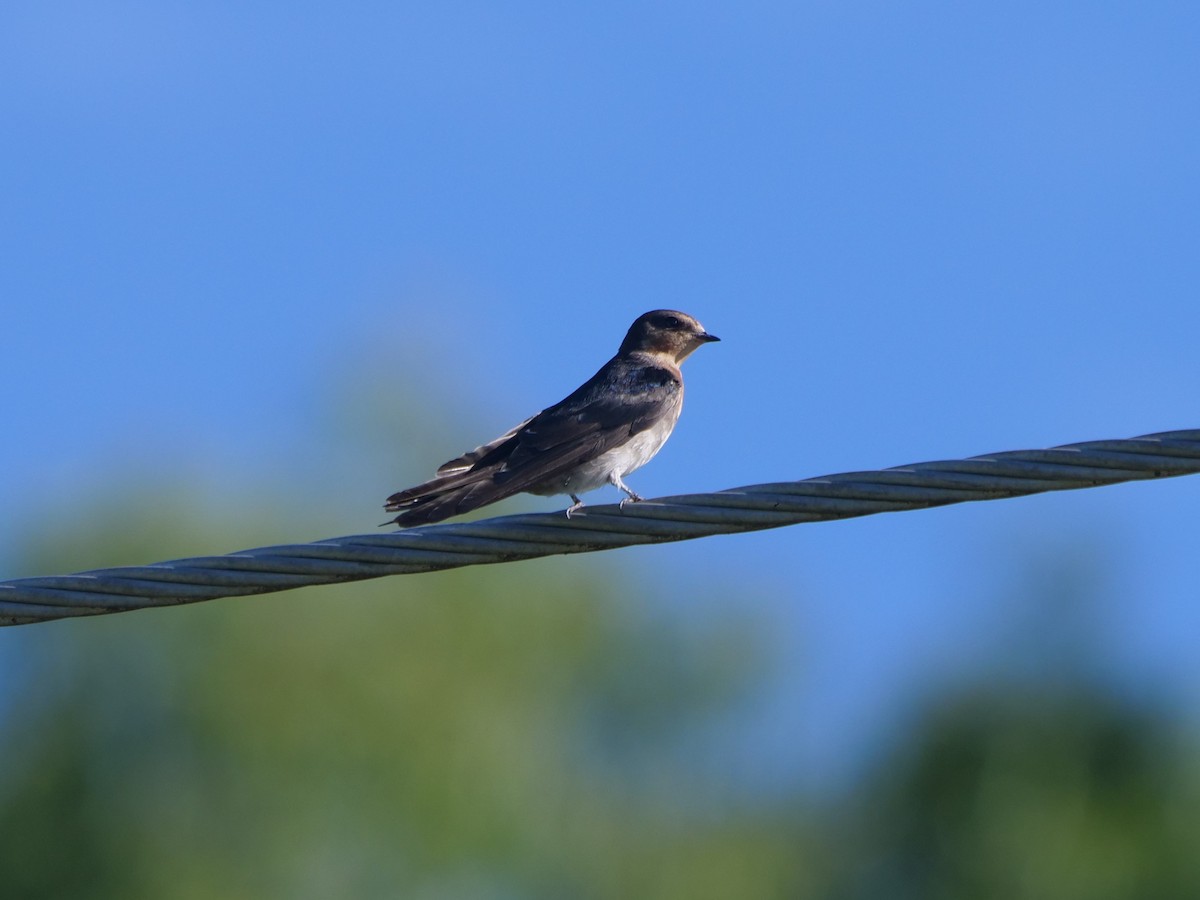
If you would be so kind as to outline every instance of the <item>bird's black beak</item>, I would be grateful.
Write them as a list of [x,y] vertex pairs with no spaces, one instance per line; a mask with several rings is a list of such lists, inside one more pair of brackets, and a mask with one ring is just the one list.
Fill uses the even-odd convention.
[[704,342],[719,342],[721,339],[715,335],[707,332],[702,332],[697,335],[698,339]]

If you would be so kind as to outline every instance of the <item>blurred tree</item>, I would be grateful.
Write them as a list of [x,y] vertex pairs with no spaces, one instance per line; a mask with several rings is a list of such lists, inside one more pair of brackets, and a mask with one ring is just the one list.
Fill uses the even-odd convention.
[[993,651],[976,657],[976,670],[928,701],[928,713],[913,724],[908,740],[890,749],[877,777],[864,783],[842,834],[837,896],[859,898],[939,898],[1099,900],[1200,897],[1200,824],[1192,813],[1200,787],[1193,764],[1195,744],[1159,710],[1137,705],[1119,689],[1098,623],[1106,592],[1106,558],[1094,544],[1025,547],[1023,564],[1003,594],[1008,624],[995,632]]
[[[788,896],[802,887],[804,843],[791,828],[757,815],[714,769],[705,742],[757,677],[754,631],[742,620],[684,628],[639,614],[636,590],[584,559],[491,567],[11,630],[1,637],[19,656],[14,699],[0,741],[0,878],[4,897],[473,897]],[[76,518],[29,549],[23,570],[49,571],[178,555],[182,548],[265,543],[269,523],[243,522],[237,535],[204,523],[190,497],[160,491]]]
[[897,749],[888,759],[880,779],[863,790],[842,834],[838,896],[858,898],[942,898],[1091,900],[1200,897],[1200,826],[1194,814],[1198,791],[1185,747],[1164,721],[1085,686],[1040,688],[1011,682],[967,694],[945,705],[917,730],[911,747]]

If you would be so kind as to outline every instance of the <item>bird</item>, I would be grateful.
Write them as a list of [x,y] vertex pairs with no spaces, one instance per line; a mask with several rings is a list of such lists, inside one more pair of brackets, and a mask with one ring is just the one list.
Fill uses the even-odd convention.
[[569,396],[523,421],[499,437],[439,466],[433,479],[393,494],[385,500],[385,511],[400,513],[382,525],[408,527],[437,522],[487,505],[521,492],[544,496],[567,494],[573,502],[565,511],[568,519],[585,505],[578,495],[610,483],[625,494],[620,506],[644,499],[624,483],[623,478],[649,461],[659,451],[675,427],[681,411],[684,391],[680,364],[701,345],[719,340],[689,314],[662,308],[640,315],[631,325],[615,356]]

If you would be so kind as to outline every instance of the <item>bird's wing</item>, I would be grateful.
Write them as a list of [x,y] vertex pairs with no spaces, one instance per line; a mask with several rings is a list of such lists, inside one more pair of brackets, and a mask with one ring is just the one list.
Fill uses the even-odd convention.
[[486,456],[511,439],[535,417],[530,417],[521,422],[499,437],[443,464],[436,470],[436,475],[440,477],[458,474],[472,469]]
[[516,492],[555,478],[623,444],[636,434],[650,427],[679,403],[682,389],[678,376],[665,368],[629,365],[619,358],[612,361],[593,378],[568,398],[534,417],[519,431],[501,470],[494,475],[496,483]]
[[529,419],[494,440],[444,464],[432,480],[392,495],[384,507],[389,511],[405,511],[394,521],[405,526],[435,521],[489,504],[560,476],[618,446],[667,415],[680,401],[683,386],[677,374],[665,368],[632,364],[615,357],[569,397]]

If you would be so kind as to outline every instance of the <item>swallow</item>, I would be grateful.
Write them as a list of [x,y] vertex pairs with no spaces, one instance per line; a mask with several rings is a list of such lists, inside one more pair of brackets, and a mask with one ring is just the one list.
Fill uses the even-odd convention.
[[690,315],[674,310],[654,310],[635,319],[614,357],[568,397],[523,421],[495,439],[441,465],[433,479],[389,496],[384,509],[400,514],[386,523],[406,527],[431,523],[462,514],[522,492],[545,496],[567,494],[573,502],[566,512],[568,518],[584,505],[578,495],[610,483],[627,495],[620,504],[644,499],[625,484],[623,478],[649,461],[659,451],[675,427],[682,408],[684,390],[680,364],[701,345],[719,340]]

